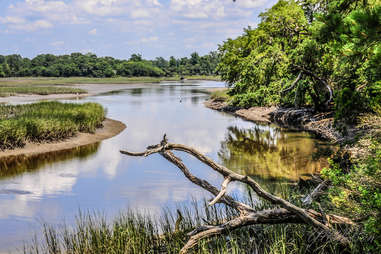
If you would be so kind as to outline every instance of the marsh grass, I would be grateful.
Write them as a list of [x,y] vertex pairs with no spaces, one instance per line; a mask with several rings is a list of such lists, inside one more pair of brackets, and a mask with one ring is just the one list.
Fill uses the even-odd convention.
[[[201,202],[194,201],[190,204],[178,207],[177,211],[169,209],[164,209],[160,217],[156,217],[136,211],[130,210],[121,214],[109,222],[104,215],[97,213],[85,213],[79,212],[75,225],[70,227],[66,225],[60,227],[43,224],[42,234],[39,240],[24,245],[24,253],[36,254],[41,253],[70,253],[74,254],[85,253],[132,253],[136,254],[151,253],[178,253],[188,239],[187,233],[201,225],[214,225],[222,223],[237,215],[235,211],[222,205],[208,206],[207,201]],[[290,253],[362,253],[355,249],[347,252],[343,252],[336,244],[325,239],[317,232],[309,226],[288,224],[286,225],[264,225],[250,226],[231,231],[224,235],[201,241],[194,249],[192,253],[204,254],[209,253],[228,253],[241,254],[264,253],[269,254]],[[258,209],[265,208],[262,203]],[[246,201],[252,204],[250,200]]]
[[0,105],[0,149],[12,149],[18,147],[22,147],[27,141],[34,142],[42,142],[59,140],[73,136],[78,132],[94,132],[96,128],[101,127],[103,121],[105,117],[105,110],[101,105],[94,103],[77,104],[73,103],[49,102],[39,102],[41,103],[18,105]]
[[35,94],[39,95],[60,94],[81,94],[86,93],[86,91],[82,89],[77,88],[65,87],[44,86],[22,85],[1,85],[1,82],[0,84],[0,97],[6,97],[13,96],[19,94]]
[[[158,83],[164,81],[180,81],[181,77],[179,76],[174,76],[172,77],[161,77],[157,78],[153,77],[126,77],[104,78],[96,78],[80,77],[58,78],[1,78],[0,81],[0,86],[9,85],[30,85],[60,85],[83,84],[125,84],[148,83]],[[219,81],[221,79],[217,76],[184,76],[185,79],[192,80],[215,80]]]

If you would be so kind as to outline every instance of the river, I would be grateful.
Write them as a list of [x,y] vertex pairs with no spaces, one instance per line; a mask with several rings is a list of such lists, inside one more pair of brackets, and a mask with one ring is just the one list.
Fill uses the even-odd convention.
[[[30,159],[19,158],[11,163],[0,162],[0,253],[10,251],[18,253],[16,248],[22,246],[24,240],[32,240],[33,234],[39,232],[42,223],[58,225],[64,222],[70,225],[80,211],[99,211],[111,218],[127,208],[132,208],[159,215],[163,208],[173,208],[177,205],[187,203],[193,199],[200,200],[210,196],[185,178],[180,171],[157,154],[144,158],[129,157],[119,153],[120,148],[132,151],[143,151],[147,145],[158,144],[165,132],[170,142],[186,144],[193,147],[222,164],[239,173],[251,175],[269,190],[276,193],[279,186],[295,182],[301,177],[307,177],[326,165],[326,152],[329,148],[326,143],[315,139],[307,133],[287,131],[274,125],[262,125],[246,121],[228,114],[215,111],[204,107],[203,103],[208,97],[205,89],[213,87],[223,87],[225,83],[212,81],[195,81],[184,83],[143,84],[120,90],[78,100],[79,103],[88,101],[100,103],[107,108],[108,117],[124,122],[128,126],[123,132],[112,138],[96,144],[61,152],[52,153]],[[194,174],[217,185],[223,181],[221,177],[195,159],[185,154],[178,153]],[[230,191],[238,193],[244,193],[242,186],[232,185]]]

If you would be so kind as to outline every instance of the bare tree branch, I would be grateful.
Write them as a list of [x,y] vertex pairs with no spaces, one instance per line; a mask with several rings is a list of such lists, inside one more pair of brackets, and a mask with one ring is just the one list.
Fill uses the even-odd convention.
[[331,181],[326,180],[322,182],[321,182],[312,192],[303,199],[302,200],[303,204],[308,205],[310,205],[314,199],[315,199],[322,194],[324,189],[325,189],[329,186],[330,182]]
[[[210,205],[220,202],[225,204],[235,209],[239,212],[239,216],[231,220],[220,225],[215,226],[205,225],[191,232],[189,241],[182,249],[180,253],[185,253],[198,243],[199,240],[224,233],[233,229],[245,226],[259,224],[299,223],[309,224],[316,228],[321,230],[326,235],[341,243],[346,247],[349,243],[348,239],[331,227],[331,224],[355,224],[347,218],[331,215],[322,214],[313,210],[306,210],[295,205],[262,189],[260,185],[250,177],[241,175],[234,172],[223,166],[218,164],[211,159],[190,147],[180,144],[167,143],[166,134],[164,137],[160,144],[147,147],[146,151],[140,153],[136,153],[125,151],[121,151],[121,153],[132,156],[147,156],[155,153],[159,153],[170,162],[177,166],[190,181],[213,194],[215,197],[210,203]],[[283,208],[277,208],[266,210],[258,211],[243,203],[237,201],[225,193],[229,182],[238,181],[249,185],[256,193],[260,197],[274,204],[281,206]],[[172,150],[186,152],[212,168],[219,173],[225,178],[220,191],[208,182],[193,175],[181,160],[170,151]],[[326,224],[327,220],[331,223]]]
[[229,177],[227,177],[222,184],[221,190],[219,194],[215,197],[215,199],[210,202],[209,205],[212,206],[218,202],[225,194],[227,190],[227,185],[231,182],[231,178]]

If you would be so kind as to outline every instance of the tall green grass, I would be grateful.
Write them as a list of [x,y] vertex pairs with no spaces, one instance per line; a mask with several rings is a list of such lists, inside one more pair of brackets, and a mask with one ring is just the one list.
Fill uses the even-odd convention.
[[78,132],[94,132],[97,127],[101,127],[103,121],[105,117],[105,110],[101,105],[94,103],[77,104],[73,103],[47,102],[39,102],[41,103],[18,105],[0,105],[0,149],[12,149],[16,147],[22,147],[27,141],[34,142],[42,142],[58,140],[73,136]]
[[9,85],[0,85],[0,97],[4,97],[13,96],[19,94],[35,94],[39,95],[60,94],[82,94],[87,92],[83,89],[66,87],[42,86],[22,85],[23,86]]
[[[36,254],[41,253],[69,253],[73,254],[86,253],[132,253],[136,254],[155,253],[178,253],[188,239],[187,233],[199,226],[204,224],[213,225],[221,223],[237,215],[234,210],[221,205],[210,207],[205,200],[202,204],[195,202],[191,205],[185,205],[177,209],[177,213],[167,209],[158,217],[131,210],[121,214],[111,221],[107,220],[106,216],[95,213],[80,213],[74,226],[61,226],[43,225],[42,234],[30,243],[24,246],[24,253]],[[289,224],[285,225],[264,225],[250,226],[231,231],[224,235],[201,241],[192,251],[192,253],[204,254],[209,253],[231,253],[242,254],[263,253],[267,254],[290,253],[321,253],[362,253],[360,247],[354,242],[355,247],[345,251],[333,242],[328,240],[309,226]],[[349,231],[348,235],[353,234]]]

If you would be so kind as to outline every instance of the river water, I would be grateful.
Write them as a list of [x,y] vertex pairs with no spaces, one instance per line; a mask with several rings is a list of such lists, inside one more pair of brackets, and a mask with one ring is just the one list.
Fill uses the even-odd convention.
[[[79,211],[98,211],[111,218],[126,209],[132,208],[159,215],[163,208],[173,208],[180,204],[186,204],[193,199],[200,200],[210,196],[185,178],[178,169],[157,154],[144,158],[128,157],[119,153],[120,148],[132,151],[143,151],[147,145],[157,144],[166,132],[170,142],[186,144],[193,147],[222,164],[237,172],[253,176],[267,189],[276,193],[279,186],[297,181],[310,175],[326,165],[325,152],[329,147],[324,143],[303,132],[291,132],[272,125],[255,124],[230,115],[205,108],[202,103],[209,97],[205,89],[213,87],[223,87],[225,83],[210,81],[195,81],[183,83],[144,84],[130,88],[126,84],[126,89],[86,98],[77,102],[98,102],[108,109],[108,117],[125,123],[128,127],[117,136],[99,143],[66,151],[48,154],[30,159],[18,158],[10,162],[0,161],[0,253],[11,251],[17,253],[16,248],[22,246],[24,240],[30,240],[41,228],[42,223],[57,225],[64,222],[71,225]],[[181,153],[177,153],[194,173],[216,185],[222,183],[222,178],[217,174],[190,156]],[[242,193],[242,186],[234,185],[230,187],[231,192]]]

